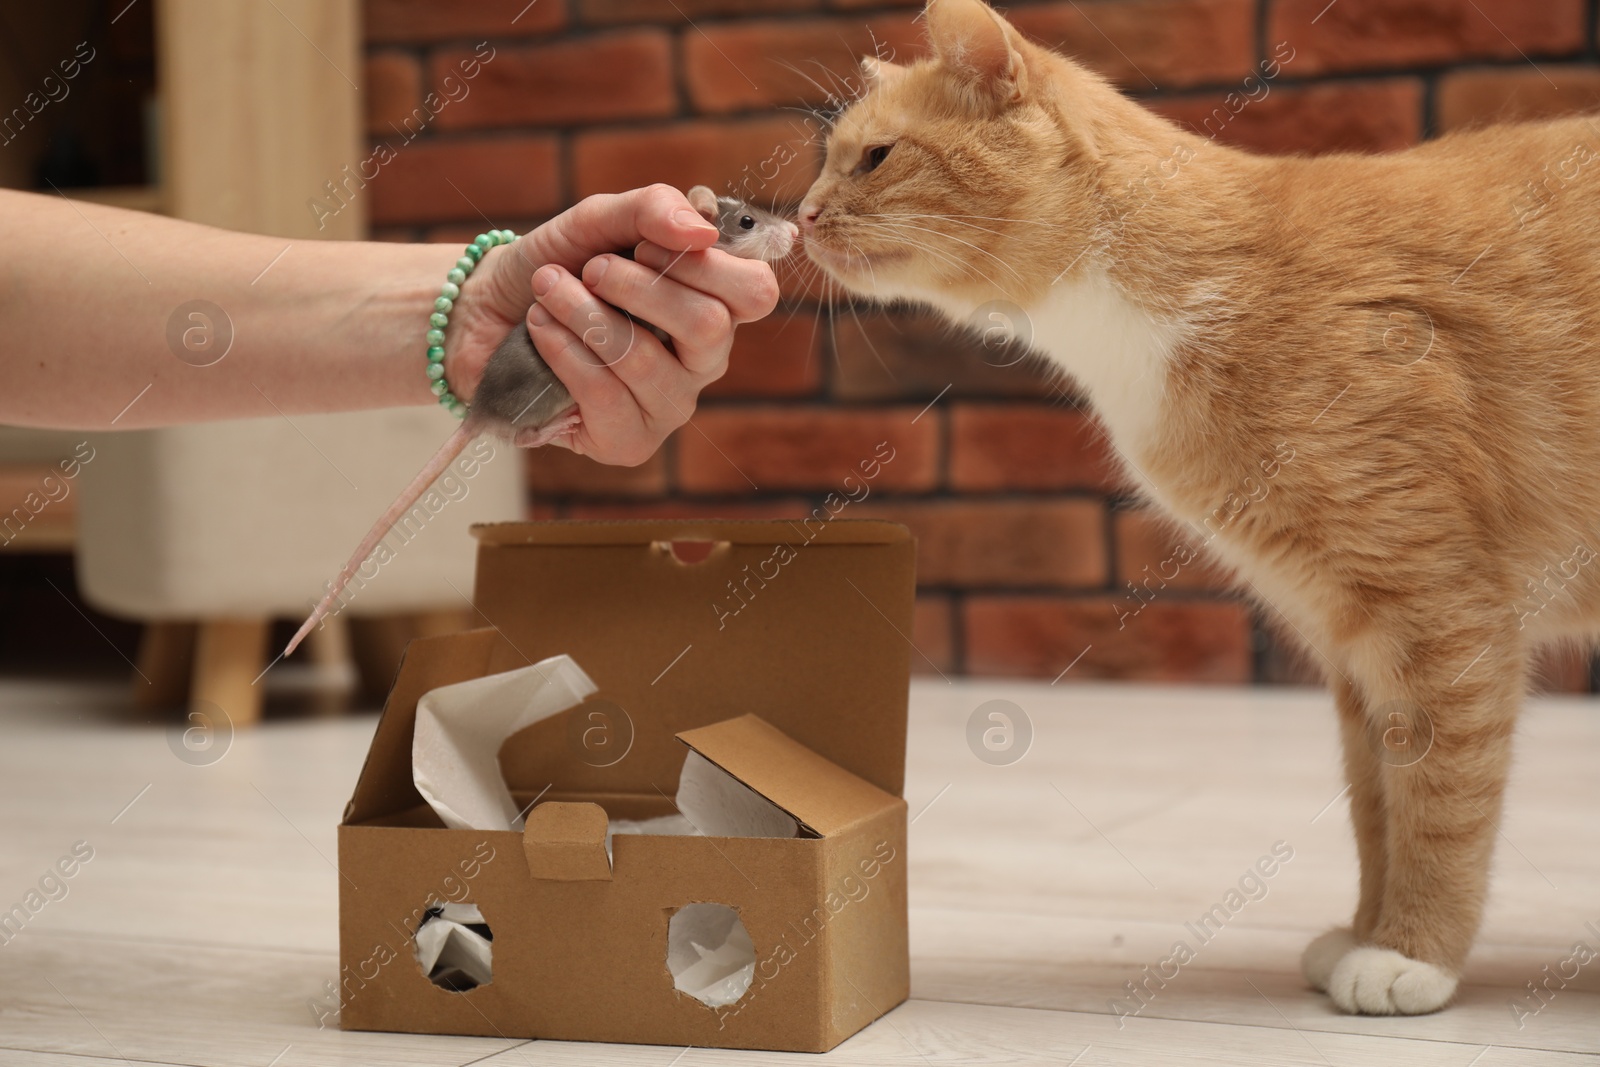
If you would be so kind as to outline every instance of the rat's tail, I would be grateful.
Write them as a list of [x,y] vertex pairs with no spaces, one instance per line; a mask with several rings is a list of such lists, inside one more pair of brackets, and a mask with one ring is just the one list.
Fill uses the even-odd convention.
[[328,615],[333,604],[340,596],[350,579],[395,524],[408,512],[429,486],[460,454],[477,435],[470,422],[463,422],[370,530],[322,599],[288,644],[283,654],[289,656],[302,641]]

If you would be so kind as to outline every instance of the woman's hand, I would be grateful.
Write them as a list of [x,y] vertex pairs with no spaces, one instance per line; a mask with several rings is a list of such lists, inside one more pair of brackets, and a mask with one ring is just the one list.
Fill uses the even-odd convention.
[[[465,286],[452,321],[447,375],[457,396],[472,397],[494,348],[525,317],[535,346],[578,403],[583,425],[564,442],[575,451],[612,464],[635,465],[648,459],[671,432],[689,420],[701,389],[724,374],[736,325],[770,315],[778,300],[777,282],[768,264],[736,258],[712,247],[719,235],[674,187],[657,185],[624,193],[592,196],[511,245],[491,249]],[[664,330],[674,340],[671,351],[647,329],[619,312],[619,308]],[[631,246],[636,253],[633,261],[613,253]]]

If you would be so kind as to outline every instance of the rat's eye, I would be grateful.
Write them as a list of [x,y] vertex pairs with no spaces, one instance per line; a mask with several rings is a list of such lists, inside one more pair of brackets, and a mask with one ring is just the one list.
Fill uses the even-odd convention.
[[754,228],[756,223],[753,217],[746,215],[740,218],[739,225],[743,230],[750,230]]
[[866,149],[856,172],[860,174],[870,173],[878,168],[889,155],[893,145],[880,145]]

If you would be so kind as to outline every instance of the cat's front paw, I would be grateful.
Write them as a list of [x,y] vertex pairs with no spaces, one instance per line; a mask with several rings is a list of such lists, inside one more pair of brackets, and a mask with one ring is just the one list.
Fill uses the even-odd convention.
[[1330,979],[1336,966],[1357,944],[1350,927],[1340,927],[1329,930],[1313,940],[1304,951],[1301,962],[1302,972],[1308,983],[1319,992],[1327,992]]
[[1361,946],[1349,950],[1335,965],[1327,981],[1326,990],[1336,1005],[1345,1012],[1370,1015],[1423,1014],[1439,1010],[1451,999],[1458,985],[1458,977],[1435,965],[1412,959],[1394,950],[1372,946]]

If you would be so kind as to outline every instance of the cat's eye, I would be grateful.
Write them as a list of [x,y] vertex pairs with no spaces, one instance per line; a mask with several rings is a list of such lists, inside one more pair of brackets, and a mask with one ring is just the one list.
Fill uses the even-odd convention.
[[739,225],[743,230],[752,230],[755,226],[755,220],[752,216],[745,215],[740,218]]
[[866,149],[857,170],[858,174],[870,173],[878,168],[889,155],[893,145],[878,145]]

